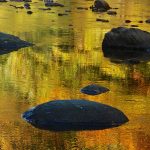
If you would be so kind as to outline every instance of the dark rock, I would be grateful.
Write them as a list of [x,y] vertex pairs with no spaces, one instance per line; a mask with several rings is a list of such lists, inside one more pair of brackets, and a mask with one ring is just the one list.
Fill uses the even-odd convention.
[[88,8],[84,7],[77,7],[77,9],[84,10],[88,10]]
[[67,15],[69,14],[63,13],[58,13],[58,16],[62,16]]
[[150,19],[149,19],[144,22],[149,23],[150,23]]
[[94,84],[90,84],[92,85],[89,85],[81,89],[81,92],[89,95],[96,95],[104,93],[109,91],[109,89],[105,87]]
[[131,25],[131,27],[140,27],[137,25]]
[[27,11],[27,14],[32,14],[34,12],[30,11]]
[[131,23],[131,20],[125,20],[125,23]]
[[105,57],[108,57],[112,59],[117,59],[122,60],[126,62],[130,62],[145,61],[150,60],[150,51],[149,53],[150,47],[150,33],[139,29],[131,28],[120,27],[116,28],[113,28],[110,32],[106,33],[103,41],[102,46],[103,52]]
[[22,40],[15,36],[8,34],[7,34],[0,32],[0,54],[2,54],[9,53],[9,52],[17,50],[24,47],[32,46],[32,44],[28,42]]
[[108,3],[104,0],[95,0],[94,2],[94,6],[89,7],[93,10],[91,11],[99,12],[103,12],[104,10],[104,12],[110,9],[111,8]]
[[97,18],[96,21],[103,22],[109,22],[109,20],[103,19],[101,19]]
[[142,23],[144,22],[140,20],[140,21],[137,22]]
[[53,2],[45,2],[45,6],[48,7],[64,7],[64,5],[59,3]]
[[50,8],[39,8],[39,10],[44,10],[42,11],[51,10],[51,8]]
[[112,30],[105,34],[105,36],[102,45],[103,49],[108,48],[118,48],[139,49],[149,49],[150,47],[150,33],[139,29],[131,28],[119,27],[117,28],[113,28]]
[[112,15],[117,15],[117,13],[118,12],[114,11],[109,10],[108,12],[107,10],[107,14]]
[[24,8],[28,9],[32,9],[30,7],[30,4],[29,3],[25,3],[24,6]]
[[58,131],[75,130],[88,130],[103,129],[115,127],[119,126],[127,122],[128,122],[128,118],[124,115],[124,113],[117,109],[113,107],[103,104],[91,101],[85,100],[54,100],[56,101],[51,101],[37,106],[29,110],[22,114],[22,118],[32,125],[38,128],[48,130]]

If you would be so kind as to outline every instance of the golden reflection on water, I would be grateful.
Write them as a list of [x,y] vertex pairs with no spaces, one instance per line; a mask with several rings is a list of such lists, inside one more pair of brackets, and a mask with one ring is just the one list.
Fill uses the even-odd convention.
[[[141,0],[120,0],[108,1],[113,8],[118,7],[117,16],[110,16],[105,13],[99,14],[93,13],[89,10],[79,10],[75,8],[79,6],[89,7],[94,2],[90,1],[69,1],[62,0],[61,2],[65,4],[66,8],[54,8],[50,11],[41,11],[36,8],[45,7],[41,1],[31,4],[33,15],[27,15],[25,10],[17,10],[9,6],[10,3],[0,4],[0,25],[1,31],[16,35],[23,39],[34,43],[36,45],[30,48],[26,48],[0,56],[0,145],[0,149],[5,150],[29,150],[27,149],[50,150],[149,150],[150,132],[149,126],[150,122],[149,104],[150,92],[149,80],[150,74],[150,62],[145,62],[136,65],[122,64],[116,64],[112,62],[107,58],[104,58],[101,49],[101,44],[105,33],[114,27],[121,26],[139,25],[139,28],[150,32],[150,25],[145,23],[141,24],[137,21],[144,21],[149,18],[149,12],[150,0]],[[31,107],[49,100],[58,99],[74,99],[81,98],[101,102],[119,108],[127,115],[130,121],[126,124],[117,128],[98,131],[64,132],[55,132],[43,131],[35,128],[23,121],[20,116],[25,111]],[[97,96],[90,96],[80,93],[80,89],[91,83],[96,83],[108,87],[111,92]],[[73,10],[68,16],[58,17],[57,12],[62,13],[66,10]],[[110,23],[102,23],[94,21],[99,17],[109,19]],[[124,24],[126,19],[132,20],[131,24]],[[12,3],[19,6],[24,3]]]

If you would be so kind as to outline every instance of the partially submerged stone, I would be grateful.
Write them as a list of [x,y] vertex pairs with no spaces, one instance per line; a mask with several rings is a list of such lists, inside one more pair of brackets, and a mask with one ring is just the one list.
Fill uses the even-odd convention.
[[110,21],[106,19],[97,18],[96,21],[101,22],[105,22],[105,23]]
[[12,51],[17,50],[21,48],[26,47],[33,45],[33,44],[30,43],[22,40],[18,37],[8,34],[0,32],[0,54],[3,54],[8,53]]
[[45,6],[48,7],[64,7],[64,5],[56,2],[45,2]]
[[109,10],[111,8],[108,3],[104,0],[95,0],[94,3],[93,7],[92,5],[91,7],[92,11],[99,12],[101,12]]
[[89,85],[81,89],[81,92],[89,95],[96,95],[104,93],[109,91],[109,89],[105,87],[94,84],[90,84],[92,85]]
[[117,109],[113,107],[103,104],[87,100],[54,100],[56,101],[51,101],[37,106],[29,110],[22,114],[23,119],[24,119],[29,123],[34,126],[41,129],[58,131],[73,130],[88,130],[103,129],[115,127],[119,126],[127,122],[128,122],[128,118],[124,115],[124,113]]
[[142,30],[141,29],[129,28],[121,27],[117,27],[119,28],[113,28],[112,30],[105,34],[105,36],[102,44],[103,48],[120,48],[137,49],[149,49],[150,47],[150,33]]
[[112,30],[105,34],[105,36],[102,45],[102,49],[105,57],[108,57],[112,59],[116,59],[123,60],[123,62],[128,63],[138,62],[150,60],[150,33],[139,29],[131,28],[119,27],[117,28],[113,28]]

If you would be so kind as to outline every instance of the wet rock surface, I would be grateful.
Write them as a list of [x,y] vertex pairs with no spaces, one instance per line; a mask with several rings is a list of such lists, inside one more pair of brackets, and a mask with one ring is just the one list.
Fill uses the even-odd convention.
[[104,93],[109,91],[109,89],[105,87],[98,85],[94,84],[90,84],[92,85],[89,85],[81,89],[81,92],[85,94],[92,95],[96,95]]
[[47,7],[64,7],[64,5],[56,2],[46,2],[45,5]]
[[15,36],[8,34],[0,32],[0,54],[3,54],[8,53],[12,51],[17,50],[24,47],[32,46],[32,44],[28,42],[22,40]]
[[41,129],[57,131],[74,130],[86,130],[103,129],[115,127],[122,125],[124,123],[128,122],[128,118],[124,115],[124,113],[117,109],[113,107],[103,104],[87,100],[54,100],[56,101],[51,101],[37,106],[29,110],[22,114],[23,119],[27,121],[27,122],[36,127]]
[[92,11],[99,12],[103,12],[104,10],[104,12],[110,9],[111,8],[108,3],[104,0],[95,0],[94,3],[93,7],[92,5],[91,7]]
[[103,41],[102,46],[103,52],[105,57],[108,57],[112,59],[117,59],[122,60],[126,63],[137,63],[137,62],[150,60],[150,33],[139,29],[131,28],[119,27],[117,28],[113,28],[110,32],[106,33]]
[[112,30],[105,34],[105,36],[102,44],[104,51],[107,48],[125,48],[132,49],[145,50],[150,48],[150,33],[139,29],[131,28],[119,27],[117,28],[113,28]]

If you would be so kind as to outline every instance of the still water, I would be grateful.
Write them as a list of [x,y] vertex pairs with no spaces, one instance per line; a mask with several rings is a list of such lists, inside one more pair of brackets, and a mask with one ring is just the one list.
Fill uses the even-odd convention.
[[[18,36],[22,39],[31,42],[36,45],[29,48],[24,48],[4,55],[0,55],[0,149],[3,150],[149,150],[150,148],[150,95],[150,62],[143,62],[139,64],[129,64],[115,63],[104,57],[101,46],[104,34],[114,27],[123,26],[138,25],[139,28],[150,32],[150,25],[145,23],[140,23],[137,21],[144,21],[150,17],[150,0],[107,0],[111,7],[118,7],[116,16],[111,16],[105,13],[100,14],[91,12],[91,10],[80,10],[76,8],[80,6],[89,7],[94,1],[80,0],[59,0],[66,6],[61,8],[52,8],[52,10],[44,11],[37,9],[45,7],[42,1],[35,0],[31,3],[32,15],[28,15],[25,9],[16,9],[8,5],[13,4],[19,6],[23,5],[23,2],[18,3],[12,2],[4,3],[0,3],[0,31]],[[122,110],[128,117],[130,121],[119,127],[105,130],[56,132],[44,131],[33,127],[21,119],[21,113],[34,106],[50,100],[61,99],[74,99],[86,99],[104,103]],[[111,92],[96,96],[90,96],[80,93],[81,88],[91,83],[95,83],[109,88]],[[96,18],[108,19],[109,23],[96,22]],[[58,13],[67,13],[68,15],[58,17]],[[123,20],[131,20],[131,24],[126,24]]]

